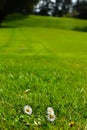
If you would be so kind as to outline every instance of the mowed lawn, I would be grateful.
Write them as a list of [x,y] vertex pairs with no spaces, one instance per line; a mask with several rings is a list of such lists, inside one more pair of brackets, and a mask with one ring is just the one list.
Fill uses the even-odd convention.
[[[73,19],[63,18],[58,18],[29,16],[25,19],[22,19],[10,21],[7,19],[3,24],[4,27],[0,29],[0,130],[26,130],[28,129],[33,130],[87,130],[87,32],[86,34],[87,21]],[[57,119],[53,122],[48,121],[47,116],[47,107],[53,107]],[[27,115],[23,109],[25,105],[30,105],[33,111],[31,115]]]

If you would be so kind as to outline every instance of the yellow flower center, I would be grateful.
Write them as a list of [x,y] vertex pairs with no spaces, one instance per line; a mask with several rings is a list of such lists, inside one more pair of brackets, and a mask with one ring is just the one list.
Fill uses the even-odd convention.
[[75,123],[76,122],[70,122],[69,126],[70,124],[71,128]]
[[52,112],[52,110],[49,110],[49,112]]
[[50,119],[53,119],[55,117],[53,116],[55,115],[51,114],[49,115]]
[[30,109],[28,108],[26,108],[26,112],[30,112]]

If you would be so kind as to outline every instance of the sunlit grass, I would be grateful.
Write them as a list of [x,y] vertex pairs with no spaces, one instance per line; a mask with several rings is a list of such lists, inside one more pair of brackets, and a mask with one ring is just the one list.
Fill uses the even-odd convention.
[[[70,130],[68,129],[76,130],[80,129],[84,130],[87,125],[87,93],[87,43],[86,45],[87,37],[87,33],[83,32],[73,31],[69,29],[58,29],[58,25],[55,22],[54,18],[44,18],[31,16],[30,18],[25,19],[21,21],[11,21],[11,25],[17,28],[1,28],[0,31],[0,129],[10,130],[14,129],[15,130],[23,130],[27,129],[34,130]],[[44,26],[40,27],[36,26],[36,28],[28,26],[27,21],[32,21],[36,19],[44,20],[49,26],[49,20],[53,21],[52,27],[48,28],[43,28]],[[52,107],[55,114],[55,119],[52,123],[48,118],[49,114],[47,112],[47,108]],[[24,106],[29,105],[32,109],[31,115],[28,115],[24,110]],[[22,23],[22,25],[26,24],[26,27],[22,26],[20,28],[18,23]],[[2,24],[6,25],[10,25],[10,21]],[[64,19],[56,19],[56,20],[60,20],[64,23]],[[79,24],[82,21],[77,20]],[[83,26],[84,29],[84,23]]]

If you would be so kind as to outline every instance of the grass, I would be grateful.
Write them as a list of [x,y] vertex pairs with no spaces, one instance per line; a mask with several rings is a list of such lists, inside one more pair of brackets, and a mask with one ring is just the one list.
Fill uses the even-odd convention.
[[[28,16],[23,16],[14,14],[13,17],[9,15],[10,16],[6,18],[6,22],[5,25],[13,27],[28,27],[26,26],[31,27],[35,27],[33,28],[37,27],[52,28],[57,29],[57,28],[68,30],[74,30],[78,31],[87,32],[87,24],[86,20],[82,20],[67,18],[58,18],[52,17],[46,18],[48,17],[42,17],[42,18],[38,16],[34,16],[33,18],[33,16],[29,16],[30,18],[30,19],[26,17]],[[23,20],[23,19],[26,19],[26,25]]]
[[[28,129],[33,130],[86,130],[87,124],[87,64],[87,33],[81,30],[75,32],[74,28],[85,28],[87,24],[86,23],[87,21],[72,19],[62,18],[62,19],[43,17],[39,17],[31,16],[25,19],[20,20],[8,21],[9,17],[3,24],[4,27],[8,25],[8,28],[1,28],[0,31],[0,120],[0,130],[26,130]],[[57,118],[54,122],[47,121],[46,109],[50,106],[53,107]],[[32,115],[28,115],[23,112],[23,107],[28,104],[32,107],[33,111]],[[76,123],[72,127],[68,124],[72,122]],[[65,22],[68,25],[68,21],[73,21],[69,23],[71,26],[66,26]]]

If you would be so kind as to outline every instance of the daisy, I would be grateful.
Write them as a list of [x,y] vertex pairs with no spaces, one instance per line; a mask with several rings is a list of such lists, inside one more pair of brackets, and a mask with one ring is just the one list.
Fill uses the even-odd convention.
[[50,120],[51,122],[55,121],[56,117],[55,114],[49,114],[47,117],[49,122]]
[[48,107],[47,110],[47,114],[52,114],[53,116],[54,112],[54,109],[52,107]]
[[32,109],[29,105],[25,105],[27,106],[24,106],[24,113],[28,114],[29,115],[33,114],[32,113]]

